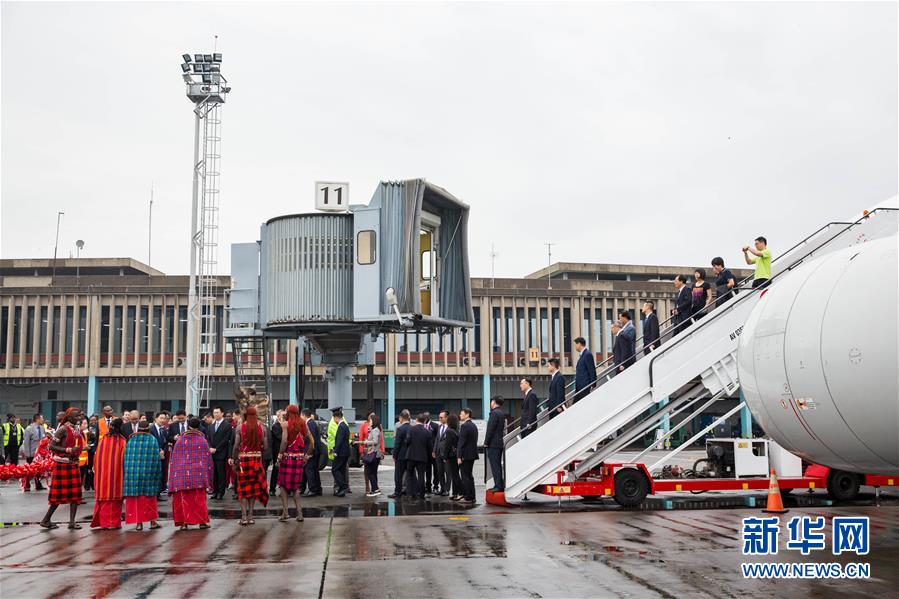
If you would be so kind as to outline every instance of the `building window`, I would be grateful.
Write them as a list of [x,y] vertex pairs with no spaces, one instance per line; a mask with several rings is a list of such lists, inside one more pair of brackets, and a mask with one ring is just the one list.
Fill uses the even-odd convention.
[[162,314],[162,306],[154,306],[152,312],[152,327],[151,325],[152,335],[151,350],[154,355],[158,355],[161,351]]
[[500,352],[501,335],[501,331],[500,308],[494,307],[492,311],[492,352]]
[[361,265],[367,265],[374,264],[376,260],[376,235],[374,230],[362,230],[357,235],[357,262]]
[[505,346],[503,350],[505,352],[510,352],[514,351],[514,329],[513,308],[504,308],[505,330]]
[[527,341],[528,345],[527,346],[528,348],[536,346],[537,338],[537,331],[536,308],[528,308],[528,331],[529,333]]
[[66,306],[66,325],[65,330],[64,355],[64,364],[69,367],[72,363],[74,323],[74,306]]
[[581,330],[581,334],[584,338],[586,342],[586,345],[589,349],[590,345],[591,332],[590,329],[590,308],[584,308],[583,313],[583,317]]
[[146,306],[141,306],[140,311],[139,334],[140,334],[139,351],[143,358],[141,362],[142,364],[146,364],[146,355],[148,351],[149,329],[149,308]]
[[563,331],[562,344],[562,352],[566,354],[570,352],[572,347],[571,328],[571,308],[563,308],[563,322],[562,327]]
[[[13,355],[17,355],[19,353],[20,345],[19,337],[20,333],[20,327],[22,311],[21,307],[15,306],[13,312],[13,328],[12,332],[13,336],[13,344],[12,351]],[[18,365],[16,360],[14,367]]]
[[123,306],[115,306],[114,309],[113,332],[113,345],[112,352],[114,356],[113,363],[116,363],[122,351],[123,314]]
[[8,325],[9,307],[3,307],[0,311],[0,367],[5,367],[6,365],[7,344],[8,332]]
[[474,321],[474,352],[478,354],[481,350],[481,346],[480,337],[481,328],[480,307],[473,307]]
[[[602,349],[601,343],[602,337],[602,328],[603,316],[602,311],[599,307],[594,310],[594,325],[593,340],[595,341],[594,346],[592,349],[594,353],[600,353],[601,355]],[[602,361],[597,358],[597,362]]]
[[540,328],[541,332],[540,341],[540,349],[541,353],[545,353],[548,351],[549,333],[549,325],[547,317],[547,308],[540,308]]
[[525,323],[525,308],[517,308],[516,311],[517,331],[518,335],[516,350],[523,353],[526,349],[526,341],[527,339]]
[[51,332],[51,353],[58,357],[59,351],[59,342],[60,326],[61,308],[57,306],[53,308],[53,316]]
[[78,365],[83,367],[85,360],[86,348],[87,314],[87,306],[79,306],[78,331]]
[[45,354],[47,349],[46,341],[46,337],[48,325],[48,309],[46,306],[42,306],[40,310],[39,338],[38,342],[39,350],[39,357],[38,362],[43,363]]
[[165,309],[165,336],[166,340],[165,345],[165,350],[166,354],[172,354],[174,351],[174,344],[175,318],[174,316],[175,310],[174,306],[167,306]]
[[101,307],[100,353],[99,358],[100,366],[108,366],[109,362],[109,350],[110,328],[110,307],[105,305]]
[[560,310],[557,308],[553,308],[551,312],[552,322],[552,352],[557,354],[560,350],[561,329],[560,316]]
[[135,306],[127,306],[125,325],[125,354],[134,355],[135,349],[134,337],[135,331],[136,309]]

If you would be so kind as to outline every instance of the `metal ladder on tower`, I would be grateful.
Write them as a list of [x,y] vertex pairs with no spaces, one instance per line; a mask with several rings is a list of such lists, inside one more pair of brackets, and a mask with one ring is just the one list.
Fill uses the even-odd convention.
[[210,405],[211,381],[216,356],[219,351],[218,342],[219,338],[216,317],[216,304],[218,283],[217,268],[219,213],[219,188],[221,148],[220,125],[220,103],[204,104],[205,112],[203,120],[203,159],[199,166],[201,187],[200,226],[197,238],[199,266],[198,280],[199,338],[200,345],[198,354],[197,383],[198,407],[208,409]]
[[266,339],[261,335],[237,337],[231,338],[233,361],[236,379],[239,386],[254,388],[257,394],[263,394],[268,396],[271,388],[271,380],[269,358]]

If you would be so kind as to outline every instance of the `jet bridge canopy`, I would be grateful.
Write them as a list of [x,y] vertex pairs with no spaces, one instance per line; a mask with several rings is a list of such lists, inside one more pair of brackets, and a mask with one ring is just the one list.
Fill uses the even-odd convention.
[[422,179],[380,183],[368,206],[353,206],[354,220],[354,239],[358,247],[354,269],[354,320],[358,322],[374,322],[391,323],[398,321],[393,306],[389,305],[385,292],[389,287],[394,290],[397,310],[417,323],[416,328],[435,328],[445,326],[472,326],[473,320],[468,252],[468,225],[469,207],[447,191]]

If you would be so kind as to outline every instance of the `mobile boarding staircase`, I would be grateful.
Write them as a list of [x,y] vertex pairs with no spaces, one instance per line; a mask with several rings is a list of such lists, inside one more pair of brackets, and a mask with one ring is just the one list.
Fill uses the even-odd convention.
[[[585,476],[626,446],[658,426],[665,416],[672,418],[692,408],[692,415],[698,414],[722,398],[732,396],[739,388],[736,353],[743,326],[757,302],[766,290],[776,286],[805,262],[822,255],[871,240],[896,234],[899,212],[894,208],[877,208],[855,222],[832,222],[817,230],[772,262],[772,278],[768,286],[751,290],[749,280],[742,281],[737,295],[707,313],[701,312],[685,324],[675,325],[670,319],[661,325],[661,346],[645,354],[641,347],[634,356],[636,362],[619,374],[609,360],[597,364],[597,380],[592,390],[578,399],[572,385],[566,390],[566,410],[550,419],[545,399],[538,407],[537,427],[522,439],[520,418],[511,423],[504,438],[505,492],[504,500],[517,499],[542,486],[583,480]],[[681,446],[685,448],[702,435],[743,407],[741,402]],[[671,454],[650,467],[654,469],[670,458]],[[685,418],[669,435],[690,420]]]

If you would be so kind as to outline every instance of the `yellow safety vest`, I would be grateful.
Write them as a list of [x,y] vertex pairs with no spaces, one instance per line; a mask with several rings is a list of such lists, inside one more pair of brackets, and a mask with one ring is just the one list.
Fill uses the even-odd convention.
[[[3,445],[5,446],[9,444],[11,428],[9,422],[3,423]],[[19,424],[15,424],[18,437],[18,441],[17,445],[20,446],[23,444],[24,434],[24,428]]]

